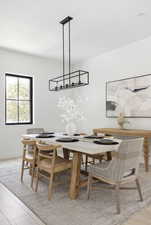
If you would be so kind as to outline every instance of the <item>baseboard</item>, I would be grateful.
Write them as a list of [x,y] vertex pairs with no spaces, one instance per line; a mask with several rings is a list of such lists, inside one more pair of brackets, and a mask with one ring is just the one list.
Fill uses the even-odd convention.
[[14,160],[21,159],[21,157],[13,157],[9,158],[6,158],[0,159],[0,162],[5,161]]

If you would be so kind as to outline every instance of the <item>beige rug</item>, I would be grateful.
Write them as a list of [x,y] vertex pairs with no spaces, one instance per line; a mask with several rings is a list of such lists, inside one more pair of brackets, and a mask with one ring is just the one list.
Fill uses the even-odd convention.
[[[64,174],[59,175],[58,179],[61,180],[62,184],[56,187],[54,191],[52,200],[50,201],[47,200],[47,195],[48,187],[47,182],[39,182],[39,190],[37,194],[33,192],[30,187],[30,178],[27,171],[25,174],[23,184],[20,183],[20,161],[16,160],[10,161],[0,162],[0,181],[11,191],[15,194],[32,210],[48,225],[117,225],[121,224],[128,219],[130,215],[131,215],[145,206],[151,203],[151,172],[145,173],[142,165],[140,169],[141,184],[143,193],[144,201],[143,203],[139,201],[139,197],[137,191],[133,190],[125,190],[121,191],[121,215],[116,215],[116,210],[114,198],[114,191],[106,189],[98,189],[93,191],[89,202],[86,198],[86,188],[81,189],[79,198],[76,200],[70,200],[68,197],[68,191],[69,185],[68,180],[68,176]],[[102,184],[96,184],[97,187],[102,186]]]

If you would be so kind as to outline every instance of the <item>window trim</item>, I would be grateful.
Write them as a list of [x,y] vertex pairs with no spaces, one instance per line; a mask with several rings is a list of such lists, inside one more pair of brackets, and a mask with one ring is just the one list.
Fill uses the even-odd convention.
[[[29,76],[27,76],[15,74],[6,73],[5,76],[5,125],[24,125],[33,124],[33,77]],[[7,90],[6,86],[7,84],[6,80],[7,76],[10,76],[20,78],[26,78],[30,80],[30,101],[29,99],[30,105],[30,121],[28,122],[18,122],[20,121],[13,123],[11,123],[7,122],[7,99],[8,101],[7,96]],[[17,101],[16,99],[15,101]]]

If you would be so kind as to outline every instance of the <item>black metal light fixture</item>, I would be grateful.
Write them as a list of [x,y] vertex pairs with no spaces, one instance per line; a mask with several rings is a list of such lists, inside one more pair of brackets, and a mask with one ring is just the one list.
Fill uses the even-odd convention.
[[[69,17],[64,18],[60,23],[62,26],[62,32],[63,50],[63,75],[59,76],[56,77],[49,80],[49,90],[52,91],[57,91],[72,88],[83,86],[85,86],[89,84],[89,72],[81,70],[79,70],[71,72],[71,50],[70,29],[70,21],[74,18],[67,16]],[[65,25],[68,24],[68,73],[65,73]]]

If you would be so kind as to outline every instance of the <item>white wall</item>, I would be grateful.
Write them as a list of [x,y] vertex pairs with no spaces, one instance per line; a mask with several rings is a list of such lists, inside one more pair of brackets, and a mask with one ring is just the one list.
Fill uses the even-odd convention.
[[[50,131],[52,127],[53,128],[57,129],[57,123],[58,119],[55,112],[56,108],[53,106],[57,103],[55,102],[57,95],[48,91],[48,76],[50,79],[51,75],[56,75],[60,73],[60,63],[54,60],[50,60],[14,52],[12,51],[7,51],[3,49],[0,49],[0,159],[20,156],[21,152],[20,138],[22,134],[26,133],[26,129],[32,127],[43,127]],[[5,125],[5,101],[4,103],[5,95],[5,73],[10,73],[26,75],[33,76],[34,80],[34,125]]]
[[[124,47],[102,55],[96,57],[87,61],[76,67],[76,69],[81,68],[90,72],[90,85],[86,87],[80,88],[75,90],[75,93],[84,97],[88,97],[88,102],[85,102],[81,107],[81,108],[85,114],[86,120],[82,123],[80,123],[81,129],[91,130],[92,128],[103,127],[117,127],[116,119],[106,118],[105,113],[105,82],[119,79],[131,77],[136,75],[151,74],[151,38],[148,38],[141,41],[133,43]],[[141,119],[143,118],[137,118],[133,119],[129,119],[130,123],[129,128],[134,128],[151,129],[151,118]]]

